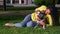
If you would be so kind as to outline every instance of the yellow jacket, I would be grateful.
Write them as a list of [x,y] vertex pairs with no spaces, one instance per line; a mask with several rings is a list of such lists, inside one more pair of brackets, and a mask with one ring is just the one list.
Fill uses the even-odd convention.
[[[50,14],[48,14],[46,15],[47,21],[50,23],[48,24],[46,25],[48,26],[53,26],[53,23],[52,18]],[[38,22],[37,21],[37,17],[36,13],[32,13],[31,17],[32,21]]]
[[53,26],[53,22],[52,18],[50,14],[48,14],[46,15],[47,21],[50,23],[48,24],[46,25],[48,26]]
[[31,17],[32,21],[33,21],[37,22],[37,18],[36,20],[37,16],[36,13],[32,13]]
[[[46,25],[48,26],[53,26],[53,23],[52,18],[50,14],[48,14],[46,15],[47,21],[50,23],[48,24]],[[41,6],[35,9],[35,11],[40,10],[41,11],[45,10],[44,11],[48,8],[44,5]],[[37,17],[36,13],[32,13],[31,18],[32,20],[36,22],[37,21],[36,17]]]

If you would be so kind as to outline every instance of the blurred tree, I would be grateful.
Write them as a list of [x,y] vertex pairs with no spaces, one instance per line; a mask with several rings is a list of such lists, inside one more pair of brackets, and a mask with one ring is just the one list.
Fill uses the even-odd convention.
[[60,25],[59,22],[59,14],[56,7],[55,8],[55,3],[58,4],[55,2],[59,0],[53,0],[52,6],[53,4],[52,8],[53,8],[52,14],[54,18],[54,25]]
[[52,5],[53,1],[51,0],[34,0],[34,2],[37,6],[44,5]]
[[4,11],[6,11],[6,0],[3,0]]

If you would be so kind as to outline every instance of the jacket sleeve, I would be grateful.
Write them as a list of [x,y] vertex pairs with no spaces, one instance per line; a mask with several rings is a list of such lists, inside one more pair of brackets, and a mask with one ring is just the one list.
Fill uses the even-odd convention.
[[49,24],[46,25],[48,26],[53,26],[53,21],[51,15],[48,15],[46,16],[49,23]]
[[35,22],[37,21],[36,16],[35,12],[34,14],[33,12],[31,16],[32,21],[36,21]]

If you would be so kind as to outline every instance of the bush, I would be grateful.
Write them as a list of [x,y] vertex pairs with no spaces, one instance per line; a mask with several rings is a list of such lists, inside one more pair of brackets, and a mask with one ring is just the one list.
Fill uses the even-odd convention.
[[[6,7],[7,12],[9,9],[10,11],[13,10],[13,11],[18,10],[16,11],[23,10],[33,10],[37,7],[31,6],[33,7]],[[1,10],[5,9],[3,8],[4,7],[0,8],[0,10]]]
[[52,5],[53,4],[53,0],[45,0],[45,4],[48,5]]
[[[47,5],[52,5],[53,4],[53,0],[34,0],[34,3],[38,6],[39,6],[43,4],[44,6],[44,4]],[[55,4],[59,3],[58,2],[58,0],[55,0]]]
[[39,6],[42,4],[43,0],[34,0],[34,3]]
[[11,9],[14,10],[33,10],[37,7],[7,7],[7,10]]
[[55,0],[55,4],[59,3],[58,2],[58,0]]

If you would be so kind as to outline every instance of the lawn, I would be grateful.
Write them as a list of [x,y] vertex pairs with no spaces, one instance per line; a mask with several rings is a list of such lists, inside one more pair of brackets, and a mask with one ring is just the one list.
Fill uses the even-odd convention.
[[[11,16],[0,16],[0,34],[60,34],[60,26],[47,27],[44,31],[44,29],[41,28],[43,27],[37,27],[35,30],[33,27],[29,28],[25,27],[21,28],[13,27],[7,27],[3,25],[6,23],[11,22],[15,23],[20,22],[22,21],[24,17],[18,16],[13,16],[15,17]],[[20,17],[20,18],[19,19],[19,17]]]
[[[35,30],[32,26],[31,28],[25,27],[21,28],[13,27],[8,27],[4,26],[5,23],[10,22],[11,22],[15,23],[20,22],[24,19],[24,15],[23,17],[19,15],[15,16],[8,16],[2,15],[4,16],[0,15],[0,34],[60,34],[60,26],[47,27],[44,31],[44,29],[41,28],[43,27],[37,27]],[[26,10],[22,10],[20,11],[25,11],[26,13]],[[28,10],[29,12],[31,11],[29,10]],[[33,10],[32,9],[32,11],[33,11]],[[60,10],[59,9],[59,11],[60,11]],[[11,12],[12,12],[12,11],[11,10]],[[59,20],[60,22],[60,19]]]
[[13,23],[17,22],[21,22],[23,20],[0,20],[0,34],[60,34],[60,26],[47,27],[44,31],[44,29],[41,28],[43,27],[37,27],[35,30],[32,26],[31,28],[25,27],[21,28],[13,27],[7,27],[3,25],[7,22],[15,22]]

